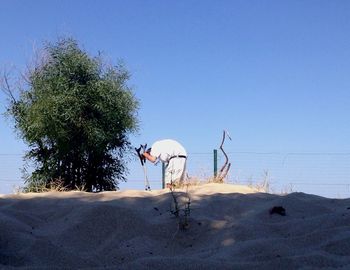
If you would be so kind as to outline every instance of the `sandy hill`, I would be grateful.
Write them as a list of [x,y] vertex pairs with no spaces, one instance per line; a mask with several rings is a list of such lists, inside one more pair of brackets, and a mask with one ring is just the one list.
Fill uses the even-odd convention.
[[[257,193],[247,187],[221,184],[209,184],[189,189],[188,193],[191,199],[189,225],[186,231],[178,231],[178,221],[170,211],[174,209],[172,195],[168,190],[105,192],[97,194],[78,192],[6,195],[0,195],[0,269],[76,269],[80,268],[93,269],[334,269],[350,269],[350,199],[330,199],[302,193],[293,193],[285,196]],[[286,211],[286,215],[270,214],[269,210],[275,206],[282,206]],[[187,199],[186,192],[180,190],[176,193],[182,209]]]

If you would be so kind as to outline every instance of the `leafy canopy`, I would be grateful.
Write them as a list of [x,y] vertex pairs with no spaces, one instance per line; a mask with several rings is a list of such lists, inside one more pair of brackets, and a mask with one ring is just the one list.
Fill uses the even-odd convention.
[[49,186],[54,182],[58,181],[68,189],[84,188],[88,191],[114,190],[118,188],[119,180],[125,180],[125,175],[127,171],[125,157],[127,152],[130,148],[129,135],[137,131],[137,117],[138,103],[127,83],[129,75],[123,66],[111,66],[104,63],[101,56],[92,58],[85,51],[80,48],[74,39],[63,39],[54,44],[49,43],[44,47],[42,60],[30,69],[27,77],[28,87],[21,90],[21,94],[18,100],[13,100],[10,105],[8,111],[15,121],[15,127],[30,149],[26,155],[27,159],[34,161],[35,170],[26,177],[27,189],[32,190]]

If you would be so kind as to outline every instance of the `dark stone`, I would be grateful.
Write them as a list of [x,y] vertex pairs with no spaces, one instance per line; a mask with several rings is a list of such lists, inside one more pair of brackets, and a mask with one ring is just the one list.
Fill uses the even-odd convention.
[[285,208],[284,208],[281,206],[276,206],[272,207],[269,211],[270,215],[274,214],[278,214],[282,216],[286,216],[286,212]]

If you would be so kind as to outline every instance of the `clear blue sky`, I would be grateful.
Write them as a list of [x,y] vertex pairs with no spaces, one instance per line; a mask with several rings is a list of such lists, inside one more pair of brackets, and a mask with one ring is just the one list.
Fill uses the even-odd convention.
[[[66,35],[75,37],[92,56],[101,51],[115,63],[122,58],[133,77],[130,82],[141,105],[139,116],[141,122],[139,135],[131,138],[134,144],[154,141],[161,138],[174,138],[181,142],[190,153],[209,153],[220,144],[223,129],[228,129],[233,140],[226,145],[228,151],[276,152],[281,153],[300,152],[343,153],[350,152],[349,140],[350,136],[350,1],[344,1],[170,1],[1,1],[0,16],[0,67],[13,65],[22,70],[33,54],[33,46],[41,47],[43,41],[55,41],[58,36]],[[3,117],[0,123],[1,153],[14,154],[22,153],[25,147],[16,137],[9,123]],[[5,97],[0,93],[1,111],[4,111]],[[8,173],[8,167],[0,171]],[[341,182],[350,181],[344,178]]]

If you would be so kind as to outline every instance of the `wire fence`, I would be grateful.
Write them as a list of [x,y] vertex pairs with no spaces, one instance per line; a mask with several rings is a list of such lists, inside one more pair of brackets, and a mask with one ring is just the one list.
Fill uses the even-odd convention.
[[[290,153],[268,152],[239,152],[231,151],[227,153],[231,164],[231,168],[227,176],[226,182],[230,183],[257,186],[262,184],[266,179],[270,187],[270,192],[276,193],[295,192],[303,192],[327,197],[338,198],[343,198],[350,197],[350,153]],[[21,178],[21,170],[24,164],[21,154],[12,154],[0,153],[0,193],[11,193],[17,186],[23,186],[23,182]],[[213,152],[205,153],[188,153],[187,171],[190,177],[194,177],[205,181],[213,176]],[[127,182],[121,182],[119,186],[122,189],[143,189],[144,185],[144,173],[137,157],[131,159],[128,165],[129,171],[127,178]],[[162,182],[162,164],[154,165],[146,162],[148,179],[153,189],[160,189]],[[224,164],[225,160],[224,156],[218,150],[218,170]]]
[[[266,179],[269,182],[270,192],[275,193],[302,192],[328,197],[337,198],[345,198],[350,197],[350,153],[291,153],[269,152],[236,152],[232,151],[227,153],[231,164],[231,168],[227,176],[226,182],[236,184],[257,186],[261,186]],[[187,169],[189,176],[205,180],[211,178],[214,173],[214,168],[213,153],[188,153]],[[129,180],[126,184],[121,184],[122,189],[126,188],[132,185],[136,188],[143,185],[144,178],[142,169],[136,160],[131,174]],[[148,177],[153,188],[161,188],[161,166],[153,166],[148,164]],[[225,160],[224,156],[218,151],[218,170],[224,164]]]

